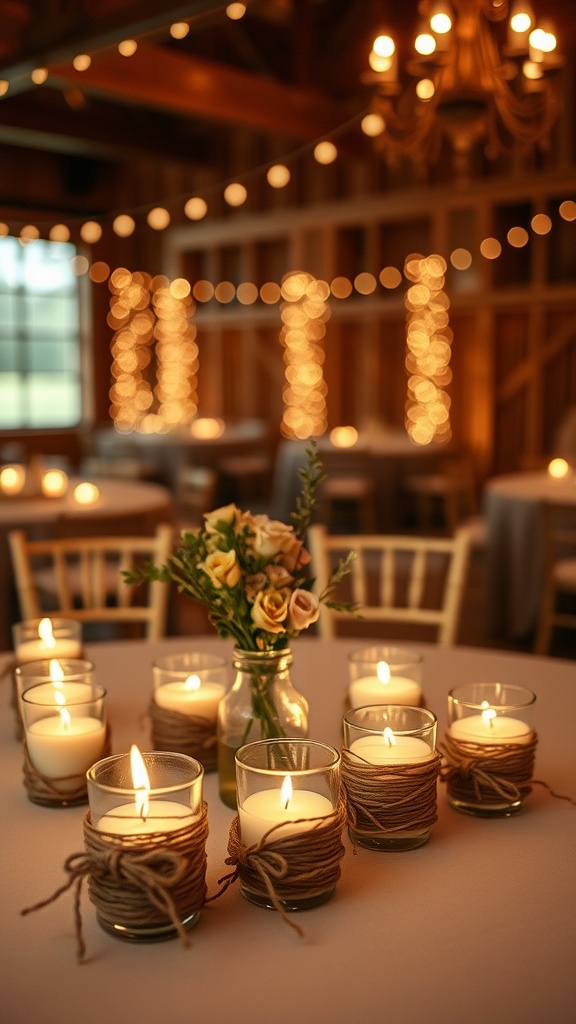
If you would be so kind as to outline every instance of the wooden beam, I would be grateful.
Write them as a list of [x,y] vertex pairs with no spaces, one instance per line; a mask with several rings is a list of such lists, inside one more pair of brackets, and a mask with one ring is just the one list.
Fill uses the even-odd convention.
[[125,58],[116,54],[106,53],[96,56],[87,71],[77,72],[69,63],[50,66],[50,84],[73,85],[87,93],[92,91],[114,101],[167,110],[178,115],[218,121],[225,124],[272,132],[305,141],[319,137],[338,127],[350,116],[350,111],[316,90],[287,86],[274,79],[254,75],[213,62],[182,54],[160,46],[140,46],[132,58]]

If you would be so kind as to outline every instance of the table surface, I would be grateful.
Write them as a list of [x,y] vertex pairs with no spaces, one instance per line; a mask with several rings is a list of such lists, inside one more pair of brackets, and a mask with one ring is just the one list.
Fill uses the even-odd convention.
[[570,504],[576,503],[576,477],[572,474],[560,479],[554,479],[546,471],[504,474],[488,479],[485,486],[486,494],[513,500],[535,502],[546,501]]
[[140,515],[144,516],[159,509],[170,508],[172,495],[166,487],[152,482],[109,478],[93,479],[99,490],[99,497],[93,504],[81,505],[73,498],[73,489],[83,478],[72,478],[66,495],[59,498],[46,498],[42,496],[25,499],[13,498],[0,500],[0,528],[11,528],[19,525],[24,526],[42,523],[50,524],[58,520],[107,519]]
[[[71,892],[33,914],[21,917],[20,910],[52,895],[65,879],[65,857],[83,849],[83,808],[42,808],[28,802],[22,780],[22,759],[5,679],[0,727],[0,819],[2,823],[2,911],[0,918],[4,966],[0,1018],[8,1024],[122,1024],[190,1024],[220,1024],[229,1019],[242,1024],[361,1021],[365,1024],[465,1021],[469,1024],[535,1024],[547,1019],[558,1024],[573,1022],[576,997],[576,898],[574,868],[576,807],[537,784],[521,813],[502,821],[473,818],[450,810],[440,784],[437,822],[425,846],[399,854],[353,849],[346,836],[341,878],[332,900],[297,917],[305,936],[299,937],[275,912],[249,905],[235,886],[204,909],[186,950],[178,939],[152,944],[127,944],[101,931],[85,891],[81,902],[87,961],[77,965]],[[425,704],[438,714],[440,739],[446,726],[446,694],[454,684],[495,679],[527,686],[536,692],[538,744],[535,775],[558,793],[576,797],[574,726],[576,719],[576,663],[467,648],[443,649],[423,643]],[[114,752],[126,751],[132,742],[149,747],[147,709],[152,686],[152,661],[162,653],[193,649],[231,654],[231,645],[214,637],[197,637],[192,642],[180,637],[151,644],[136,641],[88,646],[99,682],[106,686]],[[327,642],[301,637],[294,644],[293,680],[310,700],[310,735],[339,747],[347,670],[346,654],[359,644],[343,640]],[[225,868],[227,835],[234,814],[219,801],[215,774],[205,779],[210,831],[207,845],[209,894],[214,894]]]

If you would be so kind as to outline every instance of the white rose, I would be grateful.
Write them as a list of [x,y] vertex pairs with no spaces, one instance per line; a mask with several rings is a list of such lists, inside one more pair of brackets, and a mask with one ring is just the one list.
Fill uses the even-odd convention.
[[289,604],[288,619],[288,625],[290,630],[302,630],[306,628],[318,619],[320,611],[320,603],[318,597],[311,592],[303,589],[295,589],[291,595]]

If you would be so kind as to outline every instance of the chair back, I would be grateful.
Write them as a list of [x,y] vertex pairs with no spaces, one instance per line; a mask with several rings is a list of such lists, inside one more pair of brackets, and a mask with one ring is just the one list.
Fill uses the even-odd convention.
[[178,470],[176,484],[176,511],[179,529],[195,529],[203,523],[203,514],[212,510],[218,482],[218,474],[212,467],[181,465]]
[[168,603],[168,584],[160,580],[129,586],[121,574],[146,561],[162,565],[172,551],[173,529],[169,524],[159,524],[153,536],[102,536],[30,540],[22,530],[11,531],[8,536],[17,594],[21,614],[24,619],[37,619],[52,611],[85,623],[142,623],[147,640],[157,640],[165,635]]
[[[316,591],[323,590],[337,561],[352,549],[356,554],[349,577],[349,594],[341,598],[340,588],[335,600],[351,600],[359,605],[359,613],[365,621],[427,627],[440,645],[455,644],[459,623],[470,550],[470,540],[467,532],[458,530],[453,537],[433,537],[390,535],[329,535],[323,525],[316,524],[309,527],[308,536],[312,575],[317,579]],[[349,613],[323,607],[319,619],[319,632],[322,637],[333,637],[344,620],[352,621]]]
[[[544,578],[540,610],[533,651],[538,654],[548,654],[552,641],[554,628],[576,629],[576,506],[550,502],[543,502],[540,508],[540,520],[543,551],[543,570]],[[566,603],[566,595],[571,595]]]

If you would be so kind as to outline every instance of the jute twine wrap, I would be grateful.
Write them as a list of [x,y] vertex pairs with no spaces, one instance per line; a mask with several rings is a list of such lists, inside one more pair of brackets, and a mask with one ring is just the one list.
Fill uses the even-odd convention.
[[81,895],[83,881],[87,877],[89,896],[101,921],[111,926],[122,925],[130,929],[162,927],[172,925],[186,948],[191,944],[182,921],[201,909],[206,901],[206,841],[208,834],[207,804],[203,802],[200,816],[186,827],[170,832],[160,832],[129,838],[99,831],[92,826],[89,811],[84,818],[85,852],[71,855],[63,865],[69,879],[51,897],[23,910],[22,916],[35,911],[54,902],[63,893],[74,886],[74,913],[78,960],[82,962],[86,949],[82,934]]
[[149,712],[152,729],[152,742],[155,750],[178,752],[193,757],[202,763],[205,771],[215,770],[217,762],[217,737],[215,724],[200,716],[189,715],[159,706],[152,697],[149,707]]
[[340,862],[345,852],[341,837],[346,818],[345,808],[342,800],[332,814],[315,819],[295,819],[291,824],[311,820],[315,822],[311,829],[283,837],[274,835],[288,823],[273,826],[264,835],[258,844],[248,847],[241,840],[238,815],[233,819],[229,833],[227,865],[234,865],[234,871],[217,881],[223,886],[218,895],[222,894],[238,877],[252,891],[259,896],[268,897],[285,922],[301,936],[305,931],[288,916],[282,902],[311,899],[333,889],[340,877]]
[[395,765],[391,764],[375,765],[344,748],[341,752],[341,774],[346,802],[347,822],[352,828],[365,833],[389,833],[392,837],[395,832],[413,831],[421,834],[430,829],[437,819],[437,783],[440,773],[441,757],[435,752],[430,759],[422,762]]
[[[24,785],[31,800],[44,805],[62,806],[68,803],[77,803],[86,802],[88,798],[87,793],[86,773],[57,777],[48,777],[37,771],[30,758],[25,739],[22,746],[24,759],[23,768]],[[101,755],[103,759],[111,754],[111,729],[107,726],[104,747]]]
[[514,804],[530,793],[538,735],[534,732],[528,743],[503,743],[490,745],[458,740],[447,734],[439,748],[444,758],[440,779],[447,784],[447,791],[454,799],[479,805]]

